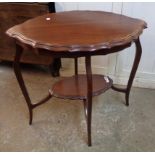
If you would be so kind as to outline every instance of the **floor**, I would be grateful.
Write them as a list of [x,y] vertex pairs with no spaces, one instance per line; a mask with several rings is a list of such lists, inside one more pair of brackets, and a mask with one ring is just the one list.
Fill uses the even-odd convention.
[[[14,75],[11,65],[2,63],[0,66],[0,151],[155,151],[155,90],[148,89],[132,88],[130,99],[130,106],[126,107],[124,104],[124,95],[120,93],[110,90],[103,94],[93,99],[92,140],[92,147],[87,146],[86,124],[83,109],[82,102],[78,101],[62,100],[54,98],[50,100],[50,101],[34,110],[34,117],[31,127],[28,123],[28,110],[24,99],[22,95]],[[49,73],[45,68],[41,68],[34,66],[23,66],[23,74],[27,84],[28,89],[34,103],[46,95],[48,89],[59,78],[52,78]]]

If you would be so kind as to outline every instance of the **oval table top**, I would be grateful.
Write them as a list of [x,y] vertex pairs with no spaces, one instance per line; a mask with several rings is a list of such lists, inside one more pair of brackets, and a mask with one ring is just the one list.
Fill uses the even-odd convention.
[[71,52],[82,51],[93,51],[103,49],[109,49],[113,47],[123,45],[129,43],[138,38],[141,33],[142,33],[143,29],[147,27],[145,21],[128,17],[123,15],[116,14],[108,12],[98,11],[66,11],[68,12],[52,13],[48,14],[31,19],[19,25],[17,25],[11,28],[6,32],[9,36],[14,38],[25,44],[31,45],[34,48],[41,48],[53,51],[67,51]]

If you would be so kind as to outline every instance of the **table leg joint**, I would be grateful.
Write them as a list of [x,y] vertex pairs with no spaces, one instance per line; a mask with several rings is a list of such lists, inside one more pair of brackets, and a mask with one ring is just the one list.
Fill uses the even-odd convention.
[[130,92],[133,82],[135,76],[138,68],[139,64],[141,58],[142,50],[141,44],[139,38],[136,40],[135,39],[135,43],[136,51],[135,56],[133,64],[129,78],[127,86],[128,87],[124,89],[122,88],[118,88],[114,86],[110,87],[114,90],[120,92],[125,93],[126,106],[129,106],[129,96]]
[[38,102],[34,104],[32,104],[32,107],[33,109],[45,103],[50,99],[51,99],[52,95],[49,93],[48,95]]
[[112,86],[111,88],[115,91],[121,92],[122,93],[126,93],[127,89],[125,88],[119,88],[113,85]]

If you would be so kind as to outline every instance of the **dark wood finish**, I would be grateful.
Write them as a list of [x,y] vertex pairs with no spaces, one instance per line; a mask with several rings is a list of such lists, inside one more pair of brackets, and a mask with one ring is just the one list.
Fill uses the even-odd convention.
[[78,75],[78,58],[74,58],[75,71],[75,75]]
[[118,88],[114,86],[112,86],[112,89],[119,92],[125,93],[126,105],[129,106],[129,96],[132,84],[137,70],[140,60],[142,54],[142,50],[141,45],[139,38],[135,41],[136,49],[135,57],[132,69],[130,75],[128,82],[127,87],[126,89],[120,88]]
[[[0,39],[0,59],[3,60],[13,61],[15,53],[15,48],[13,40],[7,36],[6,37],[5,31],[9,28],[17,24],[23,23],[23,22],[27,20],[35,17],[39,15],[42,15],[48,12],[48,6],[37,3],[0,3],[0,18],[1,22]],[[50,58],[46,57],[45,59],[39,56],[37,57],[36,58],[35,53],[31,52],[27,50],[28,51],[24,51],[24,56],[22,56],[21,62],[29,63],[33,63],[37,64],[39,60],[41,64],[44,64],[44,60],[46,64],[49,63],[49,65],[52,61],[52,58]]]
[[14,71],[20,87],[24,97],[25,97],[26,102],[28,106],[30,119],[29,118],[29,122],[30,126],[32,123],[33,113],[33,109],[38,106],[46,102],[52,97],[52,93],[50,93],[43,99],[37,103],[36,104],[32,104],[31,100],[28,93],[27,89],[25,85],[25,83],[22,76],[20,68],[20,63],[19,63],[23,52],[23,48],[17,44],[16,45],[16,54],[14,62]]
[[87,105],[86,103],[87,113],[87,125],[88,141],[88,146],[91,146],[92,145],[91,138],[91,125],[92,109],[92,104],[93,88],[93,81],[92,77],[91,62],[91,56],[88,56],[86,57],[85,58],[86,73],[87,79],[87,103],[86,101]]
[[87,109],[87,100],[85,98],[83,101],[84,108],[84,112],[86,121],[87,123],[87,112],[88,114]]
[[21,46],[20,48],[20,46],[16,44],[16,54],[14,62],[14,71],[20,87],[25,98],[26,102],[28,106],[30,118],[29,123],[30,124],[32,123],[32,119],[33,115],[32,110],[32,106],[31,101],[29,95],[25,86],[24,79],[23,81],[22,75],[20,69],[19,62],[21,58],[23,50]]
[[128,107],[129,103],[129,96],[132,84],[137,70],[139,65],[140,59],[142,54],[142,50],[141,45],[139,38],[135,41],[136,48],[136,52],[134,61],[132,69],[130,75],[127,86],[127,90],[125,96],[126,100],[126,104]]
[[[44,103],[41,101],[46,101],[53,96],[62,98],[77,99],[82,99],[83,101],[85,114],[87,123],[88,141],[88,146],[92,146],[91,135],[91,128],[92,106],[92,96],[97,95],[111,87],[115,90],[125,93],[126,97],[126,105],[130,104],[129,103],[129,95],[130,91],[136,71],[138,67],[141,56],[142,51],[140,43],[139,37],[143,30],[147,26],[145,22],[138,19],[130,18],[126,16],[110,13],[98,11],[68,11],[70,12],[65,12],[53,14],[49,14],[35,18],[24,23],[13,27],[7,31],[8,35],[16,40],[17,48],[15,63],[14,68],[18,81],[29,108],[30,114],[30,123],[32,122],[31,117],[31,104],[20,70],[19,66],[19,62],[21,55],[22,48],[32,48],[36,49],[39,55],[43,55],[50,56],[57,58],[63,57],[74,58],[75,62],[75,76],[63,80],[56,83],[53,88],[49,90],[49,95],[42,100],[37,104]],[[110,82],[108,84],[103,80],[103,76],[99,77],[98,75],[92,75],[91,64],[91,56],[96,55],[106,55],[112,53],[118,52],[130,46],[133,41],[136,45],[136,54],[135,58],[129,79],[128,84],[126,89],[122,89],[112,86],[112,80],[108,78]],[[77,57],[85,57],[86,75],[78,75],[78,64]],[[82,82],[81,78],[84,78],[84,83]],[[83,85],[84,89],[81,89]]]
[[[84,75],[79,74],[81,75],[77,75],[70,77],[63,78],[63,79],[57,82],[52,86],[51,91],[53,94],[53,96],[64,99],[81,99],[79,100],[87,99],[87,79],[86,75],[82,74]],[[93,96],[96,96],[104,92],[110,88],[111,88],[112,84],[112,80],[109,78],[102,75],[93,75]],[[105,78],[108,78],[109,82],[106,82]]]
[[[51,12],[55,12],[55,8],[54,3],[49,3],[49,5],[48,7],[48,3],[0,3],[0,49],[0,60],[9,61],[14,61],[15,51],[14,41],[5,34],[5,31],[9,28],[15,25],[22,23],[27,20],[35,17],[39,15],[42,15],[48,13],[49,11]],[[56,62],[60,63],[57,59],[55,63],[55,61],[52,57],[36,55],[35,53],[26,49],[25,49],[22,56],[21,61],[21,62],[25,63],[34,64],[45,65],[50,66],[50,69],[53,76],[58,75],[59,75],[59,69],[61,68],[58,68]]]
[[96,11],[70,11],[68,12],[62,12],[55,14],[48,14],[29,20],[23,24],[17,25],[7,31],[8,35],[19,40],[24,43],[30,45],[35,48],[40,48],[47,49],[53,51],[68,51],[72,52],[81,51],[95,51],[100,49],[111,48],[117,46],[126,44],[131,42],[135,39],[136,40],[146,26],[146,23],[143,21],[138,19],[130,18],[126,16],[111,13]]

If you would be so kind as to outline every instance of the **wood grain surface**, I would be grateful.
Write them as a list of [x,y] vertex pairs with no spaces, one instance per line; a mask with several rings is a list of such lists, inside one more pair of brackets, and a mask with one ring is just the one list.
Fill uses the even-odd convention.
[[[52,95],[59,98],[68,99],[86,99],[87,97],[87,79],[86,75],[84,75],[80,74],[82,75],[77,75],[70,77],[63,78],[63,80],[61,80],[55,83],[49,92],[52,92]],[[104,92],[110,88],[111,88],[113,82],[112,81],[110,78],[102,75],[93,74],[92,76],[93,84],[93,96],[95,96],[100,94]]]
[[120,46],[133,41],[133,40],[137,39],[147,25],[145,21],[128,17],[123,15],[100,11],[65,11],[67,12],[54,13],[43,15],[27,21],[22,24],[13,27],[9,29],[6,33],[10,36],[19,40],[23,43],[33,46],[35,48],[40,48],[47,49],[53,51],[68,51],[72,52],[77,51],[95,51],[101,49],[111,48],[116,46]]

